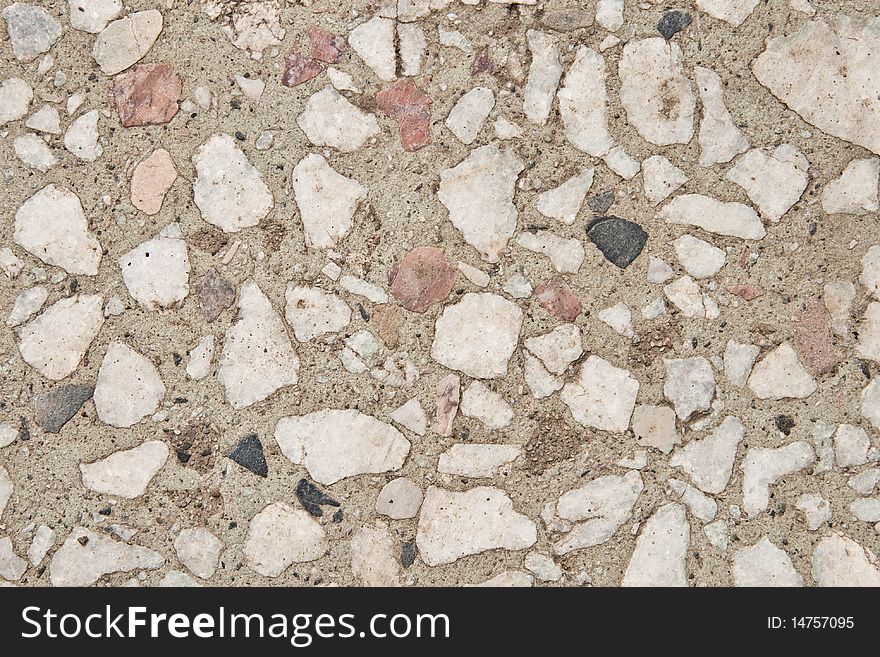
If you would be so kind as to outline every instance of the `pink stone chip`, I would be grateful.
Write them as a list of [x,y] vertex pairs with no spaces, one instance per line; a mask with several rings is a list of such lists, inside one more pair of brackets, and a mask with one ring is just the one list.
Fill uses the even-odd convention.
[[452,433],[454,420],[458,409],[460,398],[460,377],[455,374],[449,374],[438,382],[436,389],[436,399],[437,409],[433,431],[442,436],[450,436]]
[[747,301],[751,301],[764,295],[764,291],[761,287],[749,284],[735,284],[728,286],[727,290],[731,293]]
[[318,62],[304,56],[296,49],[292,49],[285,59],[285,68],[282,80],[283,85],[289,87],[294,87],[310,80],[322,73],[325,67]]
[[128,127],[167,123],[178,113],[178,102],[182,89],[181,79],[169,64],[139,64],[114,78],[112,90],[112,97],[123,126]]
[[581,303],[569,285],[562,277],[557,275],[546,281],[535,288],[534,294],[541,306],[557,319],[568,322],[573,322],[580,314],[582,310]]
[[131,202],[136,208],[149,215],[155,215],[160,211],[165,196],[177,177],[177,172],[169,152],[161,148],[154,151],[151,155],[136,166],[131,183]]
[[344,51],[346,46],[345,40],[342,36],[337,36],[318,27],[312,26],[308,31],[310,46],[309,54],[312,59],[327,63],[334,64],[338,62],[340,54]]
[[457,269],[447,259],[442,249],[423,246],[412,249],[398,265],[394,266],[389,273],[390,291],[400,301],[402,306],[408,310],[420,313],[425,312],[431,303],[441,301],[447,297],[452,288]]
[[377,94],[376,101],[379,108],[398,123],[403,146],[406,151],[416,151],[431,143],[431,137],[430,133],[431,103],[429,96],[420,90],[411,78],[404,78],[396,82]]
[[792,325],[796,346],[802,360],[813,375],[820,376],[835,369],[839,361],[834,345],[830,325],[830,318],[824,303],[814,297],[807,301],[804,309],[792,319]]

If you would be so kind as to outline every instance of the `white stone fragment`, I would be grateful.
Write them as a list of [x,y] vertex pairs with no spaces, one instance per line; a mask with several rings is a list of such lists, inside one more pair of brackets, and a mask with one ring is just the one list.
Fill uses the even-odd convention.
[[874,379],[862,392],[862,396],[861,411],[863,416],[870,421],[874,428],[880,430],[880,379]]
[[653,447],[666,454],[670,453],[675,446],[681,442],[681,437],[676,427],[676,414],[671,408],[664,406],[638,405],[634,410],[632,420],[633,433],[639,445]]
[[746,385],[750,373],[753,365],[760,351],[758,346],[750,344],[742,344],[730,339],[726,344],[723,363],[725,375],[730,383],[735,386],[740,388]]
[[38,111],[31,115],[26,122],[26,127],[45,133],[57,135],[61,134],[60,119],[58,111],[53,107],[49,105],[43,105]]
[[11,444],[17,438],[18,430],[11,424],[7,422],[0,422],[0,447],[5,447]]
[[99,295],[76,295],[71,297],[60,299],[23,327],[19,334],[19,350],[23,359],[43,376],[53,380],[61,380],[75,371],[104,322],[102,311],[103,298]]
[[724,265],[726,260],[725,252],[709,243],[689,235],[683,235],[675,240],[673,244],[679,261],[689,275],[695,279],[709,278],[717,274]]
[[564,379],[553,375],[549,372],[539,360],[527,352],[524,352],[524,377],[526,382],[536,399],[540,399],[548,396],[561,389],[564,384]]
[[875,157],[864,159],[854,159],[848,163],[841,176],[827,184],[823,190],[821,200],[823,210],[829,214],[843,213],[848,214],[861,215],[877,212],[880,208],[878,201],[878,181],[880,181],[880,158]]
[[880,522],[880,499],[863,498],[853,501],[848,507],[849,511],[860,521],[874,523]]
[[815,10],[810,3],[809,0],[789,0],[789,6],[796,11],[812,16],[815,14]]
[[10,40],[14,56],[21,62],[28,62],[34,60],[39,55],[48,51],[61,35],[61,26],[51,13],[41,6],[20,3],[16,2],[5,7],[3,11],[3,17],[6,23],[6,31]]
[[448,368],[460,371],[474,378],[497,378],[505,376],[509,359],[516,347],[523,317],[523,313],[517,305],[501,296],[489,293],[466,293],[458,303],[446,306],[436,321],[434,339],[431,350],[431,357]]
[[36,170],[45,173],[59,162],[50,148],[44,140],[36,134],[29,133],[15,138],[13,144],[16,155],[21,161]]
[[868,434],[860,427],[848,424],[841,424],[837,429],[834,435],[835,460],[838,467],[845,468],[861,465],[868,462],[868,450],[871,444]]
[[300,342],[306,342],[329,333],[339,332],[347,326],[351,319],[351,309],[339,296],[325,291],[317,287],[297,285],[292,282],[287,285],[285,297],[286,301],[285,312],[286,319],[293,329],[295,338]]
[[73,529],[61,547],[55,553],[49,566],[50,581],[54,587],[77,587],[90,586],[104,575],[141,569],[159,569],[165,562],[164,556],[150,549],[136,545],[130,545],[82,527],[78,527]]
[[250,78],[240,75],[236,75],[235,78],[236,83],[247,98],[255,102],[259,101],[265,88],[265,82],[257,78]]
[[427,429],[427,417],[419,399],[415,397],[393,411],[390,415],[391,419],[405,428],[415,433],[420,436],[424,435]]
[[647,320],[650,320],[666,314],[666,305],[661,297],[657,297],[642,309],[642,317]]
[[538,336],[526,339],[523,344],[529,351],[541,361],[548,371],[554,374],[563,374],[571,363],[578,359],[583,353],[583,349],[580,328],[573,324],[564,324],[557,327],[548,333]]
[[423,499],[422,491],[417,485],[407,478],[396,478],[386,484],[379,493],[376,503],[376,512],[394,519],[403,519],[412,518],[417,515]]
[[468,444],[456,443],[440,455],[437,468],[438,473],[474,478],[492,477],[497,475],[501,469],[508,465],[522,454],[522,449],[514,445],[492,444]]
[[795,506],[804,513],[807,527],[811,531],[815,531],[823,524],[832,518],[832,510],[829,500],[817,494],[811,493],[804,493],[798,499]]
[[880,570],[876,556],[848,537],[837,535],[832,535],[823,538],[815,548],[812,558],[812,575],[820,587],[880,587]]
[[458,269],[470,282],[479,287],[486,287],[490,282],[490,276],[486,273],[460,260],[457,264]]
[[118,262],[125,285],[132,297],[143,307],[149,310],[166,309],[181,303],[189,293],[189,275],[190,269],[186,243],[181,236],[178,224],[170,224],[155,237],[142,243],[119,258]]
[[779,220],[798,200],[807,186],[809,179],[807,173],[810,164],[802,152],[790,144],[784,143],[772,150],[766,149],[752,149],[737,159],[736,163],[727,171],[726,178],[743,188],[764,217],[774,222]]
[[107,318],[113,316],[119,316],[126,310],[125,306],[119,296],[115,295],[107,301],[104,310],[104,317]]
[[644,524],[636,542],[636,546],[623,577],[622,586],[628,587],[661,586],[687,586],[688,582],[685,566],[687,551],[690,541],[690,528],[683,504],[669,503],[659,508]]
[[116,19],[122,11],[123,6],[121,0],[68,0],[70,23],[72,28],[94,34],[100,33],[107,25],[109,21]]
[[358,94],[363,90],[355,82],[353,77],[349,74],[331,66],[327,68],[327,77],[333,87],[338,91],[349,91]]
[[224,387],[227,400],[236,409],[242,409],[266,398],[282,387],[295,385],[298,379],[299,359],[290,341],[281,318],[274,309],[269,300],[255,282],[248,280],[242,285],[238,301],[238,320],[226,332],[219,366],[218,379]]
[[652,284],[661,284],[673,277],[673,269],[662,259],[656,256],[650,256],[647,274],[647,281]]
[[738,26],[754,11],[755,7],[759,4],[760,0],[696,0],[697,7],[702,11],[717,19],[727,22],[734,26]]
[[613,306],[600,310],[597,314],[598,319],[610,327],[616,332],[624,337],[633,338],[634,332],[632,322],[632,314],[630,309],[625,303],[621,302]]
[[455,104],[447,117],[445,124],[456,137],[463,143],[469,145],[476,139],[495,103],[494,93],[491,89],[484,87],[476,87],[463,95]]
[[505,587],[516,588],[527,588],[533,586],[534,576],[518,571],[505,571],[493,577],[478,584],[466,585],[464,586],[495,588]]
[[[848,482],[849,487],[862,495],[870,495],[873,491],[875,487],[880,481],[880,469],[876,468],[872,468],[863,471],[858,474],[851,477]],[[0,440],[1,445],[3,440]]]
[[348,43],[358,55],[373,71],[380,80],[391,81],[396,78],[396,58],[394,40],[395,24],[393,20],[377,16],[353,29],[349,34]]
[[18,581],[27,569],[28,562],[14,553],[12,542],[9,537],[3,537],[0,541],[0,578],[10,581]]
[[92,52],[92,56],[106,75],[114,75],[128,68],[143,58],[150,49],[161,32],[163,23],[161,11],[153,9],[145,11],[136,12],[109,23],[96,38]]
[[466,159],[454,167],[441,171],[438,198],[449,211],[449,219],[461,233],[466,242],[479,251],[482,257],[489,262],[498,262],[500,255],[516,228],[517,210],[512,201],[518,176],[525,166],[512,149],[502,152],[497,144],[493,143],[473,150]]
[[670,486],[694,517],[704,523],[710,522],[714,519],[717,512],[717,503],[712,499],[691,485],[676,479],[669,479],[668,481]]
[[860,277],[860,281],[868,290],[871,295],[876,298],[880,298],[880,245],[875,245],[868,250],[862,259],[863,270]]
[[516,139],[522,135],[522,130],[515,124],[503,117],[497,117],[494,123],[494,129],[496,138],[500,140],[505,140]]
[[801,363],[793,347],[788,342],[784,342],[767,354],[753,369],[748,381],[748,386],[756,396],[763,399],[807,398],[817,389],[817,382]]
[[366,473],[379,473],[399,469],[403,464],[410,449],[410,442],[393,426],[353,409],[341,410],[325,409],[301,416],[283,417],[276,426],[275,437],[283,454],[294,463],[303,465],[315,481],[324,484],[332,484],[344,478]]
[[628,429],[639,388],[639,383],[627,370],[615,367],[607,361],[595,355],[591,355],[583,365],[577,381],[565,383],[561,395],[562,401],[568,406],[575,421],[584,426],[612,432],[623,432]]
[[679,468],[690,476],[695,485],[706,493],[717,494],[725,490],[732,474],[737,448],[745,433],[745,429],[739,418],[731,416],[726,418],[710,435],[702,439],[689,441],[683,448],[676,450],[669,462],[672,467]]
[[460,558],[494,549],[521,550],[533,546],[537,538],[537,528],[529,518],[513,510],[512,500],[501,490],[493,487],[476,487],[464,492],[457,492],[431,486],[428,490],[421,508],[416,537],[416,543],[423,561],[429,566],[436,566],[454,562]]
[[420,26],[410,23],[397,23],[397,29],[399,52],[403,75],[410,77],[419,75],[427,48],[427,40],[424,32]]
[[107,350],[99,370],[93,398],[98,418],[103,422],[117,428],[123,428],[135,425],[145,417],[156,412],[165,394],[166,390],[158,371],[151,361],[128,346],[118,342],[112,342]]
[[605,29],[613,32],[621,28],[624,23],[624,0],[598,0],[595,19],[598,24]]
[[272,195],[258,171],[248,160],[230,135],[216,133],[197,149],[192,158],[197,176],[193,184],[194,199],[204,220],[226,232],[232,233],[257,225],[268,213],[274,203]]
[[210,372],[214,349],[214,335],[204,335],[190,352],[190,358],[186,368],[187,377],[193,380],[201,380],[208,376]]
[[340,279],[340,286],[350,293],[364,297],[376,304],[383,304],[388,302],[388,296],[384,289],[378,286],[358,278],[348,275],[343,275]]
[[352,536],[350,548],[352,573],[360,585],[371,587],[390,587],[399,585],[400,568],[397,558],[398,551],[397,543],[385,523],[377,520],[372,526],[362,526]]
[[505,401],[501,395],[489,389],[481,381],[473,381],[465,390],[462,396],[459,409],[465,416],[480,420],[487,428],[496,430],[508,426],[514,415],[513,408]]
[[539,125],[544,125],[549,117],[554,97],[562,74],[563,66],[558,43],[551,35],[535,30],[528,30],[526,36],[528,45],[532,58],[529,70],[529,75],[523,91],[523,111],[529,121]]
[[27,113],[31,101],[33,97],[33,91],[29,84],[20,78],[13,77],[5,80],[0,84],[0,126],[4,125],[8,122],[17,120],[23,118]]
[[739,550],[733,556],[732,572],[735,585],[739,587],[800,587],[804,585],[803,580],[796,570],[788,554],[782,549],[773,544],[765,535],[761,540],[752,546],[746,547]]
[[12,480],[7,470],[0,465],[0,517],[1,517],[11,497],[14,490]]
[[362,147],[367,140],[379,134],[379,125],[374,115],[362,111],[337,92],[332,86],[328,85],[320,91],[312,95],[307,102],[303,111],[296,119],[297,124],[312,144],[319,146],[328,146],[343,152],[352,152]]
[[715,393],[715,382],[713,369],[709,361],[701,356],[683,359],[664,359],[666,375],[663,391],[666,398],[673,403],[678,418],[686,422],[693,414],[708,411]]
[[442,25],[438,27],[438,38],[439,42],[442,46],[453,47],[467,54],[473,54],[474,51],[473,47],[466,37],[458,31],[454,30],[445,30]]
[[615,144],[608,130],[607,112],[606,67],[602,55],[586,46],[579,46],[575,58],[566,74],[563,86],[557,94],[560,112],[566,137],[575,147],[595,157],[604,157]]
[[274,502],[262,509],[251,521],[242,551],[251,569],[267,577],[279,577],[291,564],[313,561],[324,555],[329,548],[321,524],[303,509],[295,509],[283,502]]
[[666,145],[689,142],[694,133],[693,122],[695,100],[690,83],[684,75],[682,52],[676,43],[659,36],[645,39],[627,41],[618,67],[621,84],[620,98],[629,122],[647,142],[659,145]]
[[32,565],[36,567],[41,563],[50,549],[54,546],[56,538],[56,532],[47,526],[43,524],[36,529],[33,539],[27,553],[28,558]]
[[719,520],[706,525],[703,528],[708,541],[715,547],[722,551],[726,551],[729,543],[727,523],[723,520]]
[[197,587],[203,586],[196,580],[184,572],[176,570],[171,570],[165,574],[159,582],[157,586],[161,588],[174,588]]
[[565,182],[556,188],[540,193],[536,205],[537,210],[544,216],[555,219],[567,225],[573,224],[582,205],[587,192],[591,186],[594,178],[594,172],[591,167],[581,168],[579,173],[571,177]]
[[80,469],[84,487],[102,494],[132,499],[143,495],[149,483],[164,465],[169,454],[169,450],[165,443],[157,440],[147,441],[135,448],[115,452],[107,457],[90,463],[80,463]]
[[103,153],[103,147],[98,142],[98,110],[91,110],[72,122],[65,133],[63,141],[66,149],[78,158],[87,162],[93,162]]
[[524,563],[524,567],[535,575],[539,580],[553,582],[561,580],[563,576],[563,570],[547,555],[536,552],[530,552],[525,558]]
[[720,75],[711,70],[700,66],[695,66],[694,73],[702,104],[702,117],[699,133],[700,154],[699,163],[701,167],[709,167],[715,164],[729,162],[737,155],[749,149],[749,142],[741,130],[737,127],[724,102]]
[[806,442],[798,441],[776,449],[766,448],[750,448],[742,462],[743,478],[743,507],[749,517],[755,517],[768,508],[770,496],[770,486],[786,475],[792,474],[804,469],[814,461],[814,452]]
[[721,235],[759,240],[765,236],[766,231],[759,217],[751,207],[737,202],[723,202],[710,197],[698,194],[687,194],[676,197],[660,210],[658,217],[671,224],[693,225],[709,232]]
[[516,242],[528,250],[545,255],[550,258],[551,262],[556,270],[562,273],[577,273],[583,262],[585,254],[582,242],[576,238],[565,239],[548,230],[542,230],[535,232],[524,231],[517,237]]
[[673,164],[666,158],[660,155],[654,155],[642,161],[641,166],[643,177],[643,188],[646,197],[651,204],[656,206],[690,179],[684,172]]
[[204,527],[183,529],[174,540],[174,547],[179,560],[190,572],[203,579],[209,579],[215,573],[223,545],[222,541]]
[[43,286],[36,286],[22,291],[17,295],[5,325],[12,327],[17,326],[24,322],[40,310],[47,299],[49,293],[47,288]]

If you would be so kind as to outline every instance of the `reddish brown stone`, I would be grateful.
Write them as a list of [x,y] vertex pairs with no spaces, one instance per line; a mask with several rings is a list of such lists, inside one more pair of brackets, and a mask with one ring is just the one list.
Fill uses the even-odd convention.
[[195,281],[193,288],[201,310],[207,322],[214,322],[224,310],[232,306],[235,300],[235,287],[221,276],[215,269],[211,268],[201,277]]
[[496,71],[496,65],[490,57],[488,53],[488,49],[482,49],[477,54],[470,71],[471,76],[476,76],[483,73],[494,75]]
[[430,128],[430,110],[431,102],[429,96],[420,90],[412,79],[406,78],[397,81],[376,95],[376,102],[380,109],[397,122],[400,130],[401,139],[404,149],[408,151],[415,151],[431,143]]
[[574,292],[562,276],[557,275],[546,281],[535,288],[534,294],[541,306],[557,319],[568,322],[573,322],[580,314],[582,310],[581,304]]
[[285,68],[282,80],[283,85],[289,87],[294,87],[305,82],[312,79],[323,72],[324,66],[318,62],[304,56],[296,49],[292,49],[285,59]]
[[839,361],[838,356],[834,348],[829,315],[825,306],[821,301],[815,298],[810,298],[806,303],[804,309],[792,319],[792,327],[794,332],[795,344],[802,360],[813,375],[820,376],[835,369]]
[[747,284],[735,284],[728,286],[727,290],[731,293],[747,301],[751,301],[764,295],[764,290],[758,286]]
[[399,341],[399,328],[404,318],[404,314],[400,307],[394,305],[382,304],[374,308],[371,324],[376,334],[383,343],[391,349],[395,349],[398,345]]
[[389,273],[390,291],[400,301],[402,306],[408,310],[420,313],[425,312],[430,304],[445,299],[451,291],[457,270],[447,259],[442,249],[424,246],[415,248],[408,253],[399,264],[393,267]]
[[169,64],[139,64],[114,78],[112,90],[112,98],[123,126],[128,127],[168,123],[178,112],[178,102],[182,89],[182,82]]
[[453,429],[453,425],[460,401],[460,380],[459,375],[449,374],[438,382],[436,389],[436,403],[437,407],[433,431],[442,436],[451,436]]
[[312,59],[327,63],[334,64],[338,62],[340,54],[344,51],[346,46],[345,40],[342,36],[337,36],[318,27],[313,26],[308,29],[308,34],[310,42],[310,49],[309,54]]

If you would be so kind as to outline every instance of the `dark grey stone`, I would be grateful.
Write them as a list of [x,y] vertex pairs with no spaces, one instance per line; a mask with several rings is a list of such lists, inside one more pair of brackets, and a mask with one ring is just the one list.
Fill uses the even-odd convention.
[[35,421],[45,431],[51,433],[59,433],[64,425],[75,415],[84,402],[91,398],[94,392],[94,387],[86,384],[67,384],[52,389],[46,392],[36,395],[34,399]]
[[630,264],[639,256],[647,240],[647,233],[636,223],[614,216],[604,216],[594,220],[587,226],[587,236],[600,250],[606,259],[622,269],[626,268]]
[[691,15],[687,12],[679,10],[673,10],[664,14],[657,26],[658,30],[665,39],[669,40],[676,34],[691,24],[692,20]]
[[227,457],[259,476],[266,477],[268,473],[268,469],[262,445],[256,434],[251,434],[241,439],[237,446],[229,453]]
[[[307,512],[314,516],[319,517],[324,515],[320,505],[327,505],[336,507],[340,506],[339,502],[327,495],[306,479],[301,479],[298,483],[295,492],[297,497]],[[338,523],[342,519],[341,514],[337,522],[334,514],[334,521]]]
[[598,194],[590,197],[589,197],[587,201],[588,206],[593,213],[601,214],[605,213],[615,201],[615,196],[613,190],[606,190]]
[[416,556],[416,548],[412,542],[407,542],[402,545],[400,557],[400,562],[406,569],[414,563]]

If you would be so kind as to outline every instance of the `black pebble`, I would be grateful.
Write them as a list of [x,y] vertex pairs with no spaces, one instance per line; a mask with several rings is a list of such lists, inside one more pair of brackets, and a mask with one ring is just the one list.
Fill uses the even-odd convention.
[[598,194],[590,197],[589,197],[587,201],[588,206],[593,213],[601,214],[605,213],[615,201],[615,196],[613,190],[606,190]]
[[255,474],[262,477],[266,477],[268,473],[268,469],[263,450],[263,446],[256,434],[251,434],[241,439],[237,446],[229,453],[228,458],[241,465]]
[[333,514],[332,518],[332,522],[338,524],[342,522],[343,518],[343,514],[342,510],[338,510]]
[[77,412],[84,402],[93,396],[94,389],[91,385],[79,384],[68,384],[56,387],[46,392],[36,395],[34,399],[35,419],[37,424],[49,433],[59,433],[63,427]]
[[173,351],[172,355],[173,361],[175,366],[179,365],[182,361],[182,356],[178,353]]
[[28,423],[27,418],[21,415],[20,420],[20,428],[18,434],[18,440],[22,441],[26,441],[30,440],[31,436]]
[[235,131],[234,135],[237,140],[242,141],[246,140],[246,135],[240,131]]
[[784,435],[788,436],[795,425],[794,421],[791,417],[787,415],[782,414],[775,417],[775,423],[777,427]]
[[[320,517],[324,514],[320,505],[327,505],[336,507],[340,506],[339,502],[327,495],[306,479],[301,479],[298,483],[295,492],[297,497],[307,512],[316,517]],[[334,515],[334,522],[337,522]]]
[[615,216],[610,215],[594,219],[587,227],[587,236],[600,250],[605,258],[623,270],[634,261],[641,252],[647,240],[647,234],[638,224]]
[[361,303],[357,303],[357,307],[360,315],[363,321],[370,321],[370,315]]
[[111,515],[113,509],[109,506],[99,510],[98,512],[100,515],[107,516]]
[[402,545],[400,559],[401,564],[405,567],[409,567],[414,563],[416,556],[416,548],[412,542],[407,542]]
[[658,30],[665,39],[669,40],[676,34],[691,24],[692,20],[691,15],[687,12],[679,10],[673,10],[668,12],[662,17],[657,26]]

